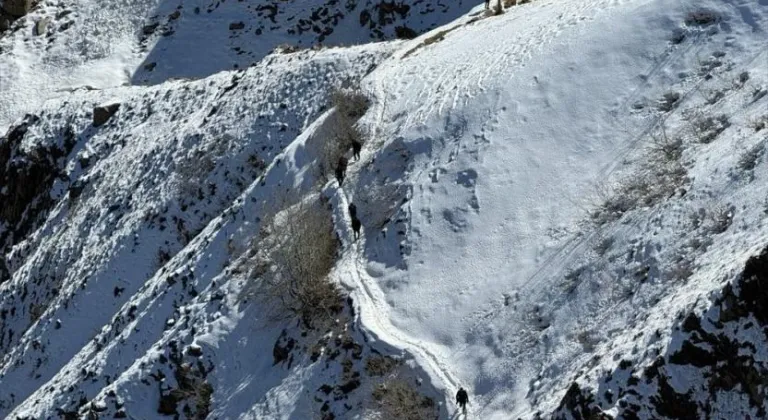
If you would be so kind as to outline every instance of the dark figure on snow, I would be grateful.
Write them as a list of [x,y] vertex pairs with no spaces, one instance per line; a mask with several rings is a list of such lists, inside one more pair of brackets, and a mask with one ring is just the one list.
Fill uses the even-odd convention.
[[360,152],[362,147],[361,143],[355,140],[352,141],[353,156],[355,160],[359,161],[360,157]]
[[335,175],[338,182],[340,186],[342,185],[345,175],[347,169],[348,161],[345,157],[343,157],[343,156],[339,158],[337,166],[335,170]]
[[349,203],[348,209],[350,216],[355,239],[358,239],[361,226],[361,222],[357,216],[357,211],[355,203]]
[[485,8],[487,11],[490,7],[490,0],[485,0]]
[[469,401],[468,399],[468,395],[465,389],[463,387],[458,390],[458,391],[456,395],[456,400],[457,404],[461,407],[463,414],[467,415],[466,414],[466,405]]

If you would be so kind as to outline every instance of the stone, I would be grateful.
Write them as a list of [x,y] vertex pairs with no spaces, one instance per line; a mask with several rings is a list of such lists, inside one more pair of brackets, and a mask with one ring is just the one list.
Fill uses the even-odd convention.
[[34,33],[36,36],[40,36],[45,34],[47,30],[50,20],[49,18],[42,18],[36,22],[34,29]]
[[2,0],[2,9],[8,14],[12,16],[17,18],[26,15],[30,11],[32,4],[32,0]]
[[94,108],[93,113],[93,126],[98,127],[104,125],[118,110],[121,104],[117,103],[102,105]]

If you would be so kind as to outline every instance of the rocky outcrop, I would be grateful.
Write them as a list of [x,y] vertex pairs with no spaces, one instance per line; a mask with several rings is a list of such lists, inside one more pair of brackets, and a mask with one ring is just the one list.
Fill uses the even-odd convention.
[[103,125],[118,111],[120,107],[120,103],[115,103],[111,104],[108,104],[95,107],[93,111],[93,126],[98,127]]
[[2,0],[2,11],[11,16],[12,17],[17,18],[26,15],[32,7],[32,0]]
[[[0,208],[0,250],[4,256],[5,251],[17,243],[31,232],[51,205],[50,190],[55,179],[61,174],[62,166],[60,159],[71,151],[75,143],[75,135],[70,131],[65,132],[60,143],[48,144],[39,144],[32,148],[22,148],[22,142],[28,132],[40,119],[34,115],[26,115],[20,124],[11,127],[5,136],[0,139],[0,200],[3,204]],[[0,265],[0,284],[7,279],[9,274],[4,261]]]
[[747,261],[741,274],[735,281],[726,285],[703,314],[691,312],[674,328],[666,354],[660,355],[648,366],[643,369],[633,366],[633,362],[623,361],[614,371],[598,380],[597,390],[585,389],[574,382],[566,393],[553,417],[559,419],[595,419],[609,418],[604,412],[615,408],[618,418],[627,419],[650,418],[685,419],[716,418],[764,418],[768,413],[768,360],[764,357],[768,342],[768,290],[764,287],[768,282],[768,247]]

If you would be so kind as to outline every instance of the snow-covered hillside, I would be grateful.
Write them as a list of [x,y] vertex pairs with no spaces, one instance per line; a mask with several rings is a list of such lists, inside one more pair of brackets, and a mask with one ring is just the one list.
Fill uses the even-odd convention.
[[[620,0],[540,0],[509,7],[497,17],[463,1],[449,7],[439,2],[319,2],[311,7],[294,2],[183,2],[155,4],[110,2],[98,14],[89,1],[68,6],[42,3],[0,41],[0,91],[4,96],[0,117],[13,122],[0,144],[0,407],[0,416],[11,418],[298,418],[627,418],[761,418],[767,414],[768,296],[762,287],[768,258],[768,168],[765,147],[768,133],[768,4],[761,0]],[[299,232],[306,202],[318,202],[329,212],[338,245],[329,279],[348,297],[321,328],[296,318],[275,318],[268,296],[271,265],[261,266],[280,232]],[[357,88],[371,101],[358,123],[364,142],[358,158],[350,151],[344,182],[328,166],[328,149],[346,120],[333,93]],[[23,33],[46,16],[61,15],[60,7],[81,9],[51,22],[73,18],[72,29],[51,29],[47,38]],[[414,39],[341,47],[272,51],[277,44],[356,44],[419,32],[445,24]],[[460,385],[470,392],[469,414],[462,416],[451,400]],[[77,50],[75,32],[92,47]],[[363,227],[355,241],[357,217]]]
[[301,0],[213,1],[209,0],[151,1],[44,1],[36,2],[29,15],[16,21],[6,33],[0,33],[0,127],[5,127],[25,112],[30,112],[51,96],[63,96],[72,89],[85,87],[100,88],[116,87],[125,84],[156,84],[172,78],[201,78],[220,71],[245,68],[258,62],[278,46],[307,48],[316,45],[354,45],[387,39],[411,37],[457,18],[468,11],[473,4],[466,1],[412,0],[394,2],[374,0]]

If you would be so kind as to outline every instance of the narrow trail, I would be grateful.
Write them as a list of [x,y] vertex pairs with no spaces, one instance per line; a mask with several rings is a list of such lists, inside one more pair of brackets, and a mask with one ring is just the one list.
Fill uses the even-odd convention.
[[[367,272],[364,266],[365,262],[361,252],[365,245],[362,235],[359,240],[347,244],[345,252],[339,263],[339,274],[341,282],[349,291],[355,306],[356,321],[360,329],[364,331],[366,335],[410,354],[425,371],[436,389],[442,389],[446,401],[450,401],[453,391],[459,387],[459,382],[446,364],[427,346],[418,340],[408,336],[400,331],[391,324],[388,307],[382,292],[374,279]],[[342,210],[347,208],[349,201],[343,189],[337,188],[337,207]],[[350,220],[346,217],[340,217],[344,224],[343,229],[348,233],[352,231]]]

